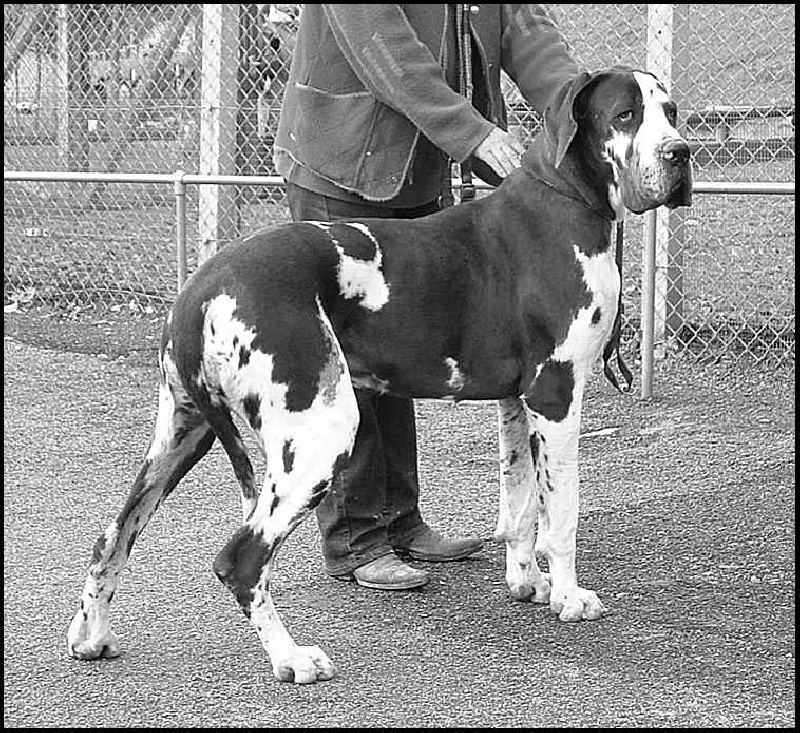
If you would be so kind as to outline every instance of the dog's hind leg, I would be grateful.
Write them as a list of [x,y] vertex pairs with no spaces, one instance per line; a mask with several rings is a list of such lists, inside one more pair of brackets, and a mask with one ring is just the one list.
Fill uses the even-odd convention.
[[[297,405],[286,399],[285,386],[265,378],[258,384],[257,379],[268,374],[269,369],[240,374],[238,384],[247,386],[247,391],[231,401],[232,406],[246,417],[259,435],[266,457],[266,476],[254,512],[228,542],[215,559],[213,569],[220,580],[234,595],[242,611],[252,624],[271,660],[274,676],[280,680],[306,684],[334,677],[334,666],[318,646],[298,646],[283,625],[272,600],[270,586],[276,554],[287,537],[323,498],[334,479],[349,459],[358,423],[358,410],[347,367],[331,332],[329,336],[330,355],[322,373],[315,376],[315,397],[306,404]],[[250,365],[271,361],[253,352]],[[297,365],[292,374],[301,372],[304,365]]]
[[500,495],[498,523],[495,538],[506,542],[506,580],[511,596],[516,599],[545,603],[549,602],[550,586],[547,575],[541,572],[536,559],[534,549],[536,536],[537,504],[536,476],[540,469],[536,462],[536,455],[531,440],[526,404],[519,398],[513,397],[498,401],[499,452],[500,456]]
[[135,542],[158,507],[188,471],[208,452],[215,438],[213,430],[181,385],[168,352],[162,359],[158,409],[153,440],[124,506],[116,518],[99,537],[95,544],[78,611],[71,622],[67,634],[68,654],[79,659],[111,658],[119,655],[119,645],[109,626],[109,609],[119,578]]
[[208,406],[204,408],[205,417],[214,430],[228,456],[239,484],[243,521],[247,520],[253,512],[257,504],[258,494],[253,468],[241,435],[233,420],[228,408]]

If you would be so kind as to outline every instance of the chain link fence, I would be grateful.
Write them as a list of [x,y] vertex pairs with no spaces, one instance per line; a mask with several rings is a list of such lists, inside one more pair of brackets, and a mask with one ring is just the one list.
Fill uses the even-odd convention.
[[[272,146],[301,6],[253,4],[26,4],[4,3],[4,168],[13,171],[104,171],[114,173],[191,173],[273,175]],[[680,110],[680,129],[692,145],[696,182],[795,182],[794,9],[790,4],[642,5],[548,5],[581,63],[591,69],[620,63],[665,71]],[[661,229],[668,232],[656,253],[657,346],[705,359],[723,354],[781,363],[794,363],[794,195],[721,193],[697,195],[691,209],[659,213]],[[4,299],[8,309],[33,305],[161,310],[176,296],[175,215],[171,188],[166,185],[74,182],[8,181],[4,183]],[[188,200],[189,272],[205,254],[241,233],[289,219],[281,186],[203,186],[190,186]],[[637,346],[641,331],[644,217],[629,216],[625,224],[624,302],[626,343]],[[508,83],[505,88],[512,128],[526,141],[538,131],[537,117]]]

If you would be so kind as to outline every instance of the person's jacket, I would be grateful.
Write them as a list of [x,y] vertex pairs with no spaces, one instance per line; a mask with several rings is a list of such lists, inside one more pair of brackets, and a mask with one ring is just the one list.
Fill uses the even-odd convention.
[[549,96],[563,83],[580,72],[562,37],[542,5],[490,4],[468,6],[473,33],[474,86],[472,104],[449,85],[443,76],[454,34],[445,32],[462,6],[422,4],[305,4],[302,9],[295,51],[276,135],[274,160],[278,173],[290,181],[293,169],[298,163],[326,181],[373,201],[388,201],[398,194],[408,171],[420,133],[457,162],[465,161],[496,125],[506,130],[506,112],[500,84],[500,70],[505,69],[531,107],[542,112]]

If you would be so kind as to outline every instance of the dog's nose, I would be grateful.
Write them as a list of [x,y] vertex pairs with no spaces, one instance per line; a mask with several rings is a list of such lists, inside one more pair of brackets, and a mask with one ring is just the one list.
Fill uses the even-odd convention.
[[690,149],[688,143],[681,139],[673,139],[664,143],[659,150],[662,159],[675,165],[685,165],[689,161],[690,155]]

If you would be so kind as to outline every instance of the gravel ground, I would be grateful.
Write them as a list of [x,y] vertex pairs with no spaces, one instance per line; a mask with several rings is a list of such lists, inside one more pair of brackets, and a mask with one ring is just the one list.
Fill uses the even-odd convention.
[[[618,396],[598,374],[591,382],[584,408],[578,567],[584,585],[596,589],[611,613],[600,622],[562,625],[544,608],[509,600],[503,580],[503,547],[492,542],[472,561],[430,567],[433,581],[419,592],[379,593],[330,579],[323,573],[314,519],[296,530],[279,557],[275,601],[296,641],[322,645],[340,669],[336,680],[307,687],[276,683],[254,634],[210,569],[212,560],[236,526],[239,512],[235,479],[220,447],[190,473],[140,538],[115,598],[112,619],[125,653],[119,660],[84,663],[67,658],[64,634],[77,603],[93,541],[120,508],[146,449],[155,412],[155,345],[161,319],[84,315],[71,319],[12,313],[4,318],[4,726],[9,727],[337,727],[685,727],[794,727],[795,721],[794,583],[794,373],[719,364],[700,366],[675,357],[657,367],[654,400]],[[496,518],[497,472],[494,405],[419,402],[418,411],[423,513],[438,529],[490,537]]]

